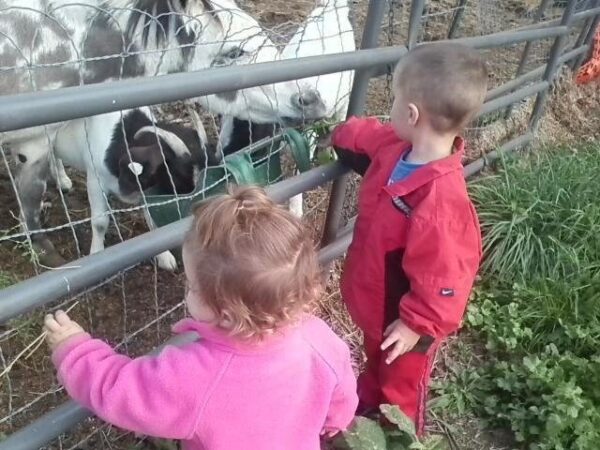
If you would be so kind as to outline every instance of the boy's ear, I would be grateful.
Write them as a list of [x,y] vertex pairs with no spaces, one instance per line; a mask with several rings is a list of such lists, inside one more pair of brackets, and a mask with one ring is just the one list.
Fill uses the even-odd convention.
[[408,121],[409,125],[414,126],[417,124],[420,117],[420,113],[418,107],[413,103],[409,103],[408,106],[409,112]]

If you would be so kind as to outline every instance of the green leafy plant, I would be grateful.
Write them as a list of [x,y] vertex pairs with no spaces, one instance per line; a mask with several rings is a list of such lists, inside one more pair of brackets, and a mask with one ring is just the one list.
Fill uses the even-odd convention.
[[600,312],[600,240],[596,237],[600,231],[600,203],[598,199],[597,174],[600,170],[600,155],[596,146],[574,152],[559,148],[516,161],[501,161],[496,174],[473,183],[470,188],[481,221],[484,240],[484,260],[481,283],[468,309],[465,321],[474,336],[483,341],[486,352],[483,364],[455,366],[449,373],[445,383],[434,387],[441,405],[457,413],[473,413],[486,420],[490,426],[511,429],[520,447],[535,450],[567,449],[596,450],[600,442]]
[[[527,288],[517,285],[511,287],[497,283],[478,295],[467,313],[467,323],[482,335],[489,353],[488,363],[476,370],[477,376],[487,382],[478,384],[478,395],[469,397],[471,407],[495,426],[509,426],[517,440],[532,449],[595,449],[600,439],[600,391],[597,386],[600,379],[600,304],[598,300],[599,280],[583,272],[580,276],[562,280],[532,280]],[[472,375],[474,370],[464,370]]]
[[490,423],[497,425],[509,425],[515,435],[516,440],[529,448],[538,450],[563,449],[595,449],[600,441],[600,412],[598,408],[600,397],[597,386],[597,380],[600,367],[600,356],[596,355],[592,360],[578,357],[568,352],[559,353],[555,346],[549,345],[541,354],[523,357],[520,361],[494,363],[480,369],[488,374],[493,381],[490,391],[477,407],[480,413],[487,417]]
[[533,278],[525,285],[496,281],[488,282],[485,291],[478,292],[467,313],[467,323],[487,336],[486,349],[508,356],[518,351],[528,354],[542,351],[549,343],[553,343],[560,351],[570,351],[582,357],[591,356],[598,351],[600,340],[600,272],[591,270],[583,270],[579,273],[563,279],[545,279]]
[[336,155],[332,148],[324,144],[329,141],[330,135],[337,124],[324,120],[312,124],[313,125],[305,130],[305,134],[312,145],[316,145],[315,158],[319,166],[320,165],[324,165],[336,160]]
[[460,417],[468,413],[473,405],[480,403],[487,393],[488,389],[488,381],[485,373],[480,373],[474,370],[465,370],[464,366],[456,364],[449,367],[448,372],[443,380],[432,380],[430,389],[436,395],[430,402],[430,407],[436,411]]
[[433,437],[423,440],[417,437],[413,423],[397,406],[387,405],[380,405],[381,419],[376,420],[360,416],[356,417],[350,429],[336,438],[330,448],[344,450],[440,450],[444,448],[441,438]]

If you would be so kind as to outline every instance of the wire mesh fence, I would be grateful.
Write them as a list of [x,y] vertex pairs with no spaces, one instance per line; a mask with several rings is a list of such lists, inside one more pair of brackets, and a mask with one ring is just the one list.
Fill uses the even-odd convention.
[[[342,120],[348,107],[353,74],[349,72],[210,95],[202,98],[121,112],[15,132],[1,133],[0,196],[5,213],[0,215],[0,289],[48,269],[60,262],[75,260],[103,246],[116,244],[186,214],[190,198],[200,199],[235,181],[273,183],[315,164],[311,154],[315,137],[324,125]],[[139,77],[143,77],[355,50],[365,23],[367,2],[341,0],[245,1],[220,0],[195,2],[114,0],[105,2],[83,1],[0,0],[0,95],[5,95]],[[67,309],[93,333],[130,355],[142,355],[170,336],[170,324],[186,315],[182,303],[184,274],[162,270],[173,267],[171,257],[127,269],[73,297],[0,325],[0,436],[13,433],[67,399],[56,381],[40,329],[44,313],[58,308]],[[565,2],[549,1],[427,0],[418,27],[418,42],[491,34],[561,18]],[[528,56],[521,65],[525,43],[483,51],[490,67],[492,89],[546,63],[554,37],[531,43]],[[531,103],[522,103],[511,111],[482,117],[468,133],[474,158],[525,130]],[[55,449],[144,448],[149,442],[111,428],[92,418],[48,447]],[[406,45],[409,38],[410,4],[404,0],[390,0],[379,41],[381,46]],[[386,117],[393,97],[390,75],[371,80],[366,112]],[[304,218],[318,238],[327,202],[327,192],[322,188],[304,196]],[[574,48],[581,30],[581,23],[570,32],[566,50]],[[353,216],[355,188],[350,190],[345,216]],[[577,0],[576,12],[595,6],[589,0]],[[285,133],[292,128],[302,130],[302,134]],[[150,219],[143,213],[150,207]]]
[[[17,132],[2,133],[1,195],[5,214],[0,219],[0,231],[2,288],[66,261],[73,261],[87,254],[93,246],[95,224],[111,218],[105,245],[121,242],[149,229],[143,212],[151,204],[162,212],[152,222],[179,219],[191,193],[196,200],[224,188],[228,183],[248,181],[248,176],[263,184],[276,182],[310,163],[310,134],[278,139],[288,127],[309,128],[315,119],[337,121],[344,117],[353,74],[347,73],[248,89],[186,101],[138,109],[143,116],[128,111]],[[252,12],[266,14],[272,2],[188,2],[138,1],[80,2],[12,1],[0,1],[0,95],[15,94],[130,78],[254,63],[353,50],[356,43],[346,0],[305,2],[292,12],[272,16],[259,23]],[[183,316],[183,274],[164,271],[155,263],[130,268],[75,297],[7,323],[0,328],[0,436],[11,434],[67,399],[55,379],[40,327],[45,312],[65,308],[91,332],[131,355],[140,355],[165,341],[170,334],[170,325]],[[91,418],[49,448],[126,448],[146,445]],[[142,141],[144,151],[151,150],[168,182],[151,187],[139,172],[134,179],[138,195],[124,195],[122,169],[151,170],[152,161],[143,158],[135,134],[145,127],[151,136]],[[323,198],[308,198],[304,212],[314,224],[326,205]],[[178,165],[172,133],[194,154]],[[259,141],[268,143],[239,159],[236,152]],[[112,167],[105,163],[113,150],[126,162]],[[45,165],[29,175],[28,166]],[[21,212],[30,207],[28,224]],[[35,185],[42,177],[49,187]],[[159,130],[172,132],[166,140]],[[118,140],[122,148],[110,147]],[[95,192],[90,180],[98,181]]]
[[[231,1],[178,3],[127,1],[102,2],[43,2],[31,0],[3,2],[0,6],[4,51],[0,60],[3,83],[0,87],[0,93],[18,93],[126,78],[261,62],[311,55],[354,50],[354,38],[346,0],[320,1],[301,25],[292,21],[265,27]],[[197,99],[204,112],[204,127],[208,127],[211,142],[202,148],[204,155],[192,155],[197,170],[202,170],[210,160],[230,154],[255,141],[275,135],[277,130],[292,125],[304,125],[318,118],[342,118],[346,107],[352,75],[345,73],[230,92]],[[148,159],[136,161],[130,147],[137,148],[125,131],[127,127],[136,126],[126,112],[111,122],[101,118],[91,118],[76,124],[58,125],[4,134],[2,140],[6,150],[11,148],[17,167],[5,160],[5,167],[16,198],[25,214],[27,230],[16,233],[6,232],[0,239],[7,240],[40,234],[38,198],[45,190],[31,180],[45,177],[58,185],[56,201],[63,205],[63,223],[46,228],[42,231],[58,231],[69,228],[78,256],[85,253],[73,227],[94,219],[73,218],[63,193],[72,183],[63,170],[60,155],[69,151],[60,147],[60,143],[77,136],[87,151],[87,158],[79,162],[79,169],[89,170],[99,184],[111,182],[92,159],[104,156],[106,140],[123,129],[124,145],[122,149],[138,172]],[[162,139],[156,139],[163,164],[154,169],[165,171],[171,186],[160,187],[158,194],[189,194],[176,187],[172,172],[178,160],[161,147]],[[144,113],[155,128],[165,111],[168,125],[185,119],[180,105],[166,105]],[[233,176],[224,163],[222,171],[201,172],[203,190],[228,182]],[[116,194],[122,200],[127,200],[115,186],[97,186],[105,200],[97,199],[96,204],[107,202],[107,193]],[[93,213],[114,218],[114,214],[133,212],[136,207],[121,207]],[[147,208],[146,187],[138,175],[141,200],[135,199],[140,208]],[[108,170],[122,182],[118,168],[109,166]],[[3,230],[12,230],[20,222],[18,217]],[[93,131],[100,124],[107,128],[104,135]],[[179,203],[178,198],[157,200],[161,203]],[[192,173],[187,173],[187,184],[196,184]],[[275,153],[266,159],[278,158],[279,147],[271,146]],[[36,28],[45,37],[43,44],[34,32]],[[254,165],[264,164],[264,160],[250,161]],[[267,175],[267,182],[281,177]],[[268,164],[267,170],[276,169],[276,164]],[[13,34],[21,27],[27,32]],[[117,227],[117,236],[122,240],[122,234]]]

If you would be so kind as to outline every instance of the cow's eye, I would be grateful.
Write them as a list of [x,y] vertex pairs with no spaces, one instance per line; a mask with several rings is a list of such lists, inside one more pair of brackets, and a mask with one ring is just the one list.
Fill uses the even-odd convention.
[[225,56],[230,59],[233,60],[237,59],[245,55],[246,51],[240,47],[234,47],[227,52]]
[[235,47],[225,51],[217,56],[214,61],[213,66],[225,66],[233,64],[235,61],[248,53],[240,47]]

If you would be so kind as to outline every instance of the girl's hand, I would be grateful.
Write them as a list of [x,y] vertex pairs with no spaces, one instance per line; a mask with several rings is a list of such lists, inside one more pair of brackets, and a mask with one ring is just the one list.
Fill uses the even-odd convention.
[[79,324],[71,320],[67,314],[63,311],[59,310],[54,315],[50,314],[46,315],[44,323],[44,330],[47,334],[46,339],[51,350],[54,351],[59,345],[72,336],[85,332]]
[[325,429],[324,427],[320,433],[321,437],[332,438],[337,435],[340,431],[341,430],[337,429],[325,427]]
[[399,356],[412,350],[417,343],[420,337],[420,335],[416,333],[399,320],[398,318],[387,327],[384,333],[385,338],[381,346],[381,350],[390,349],[386,358],[386,364],[390,364]]

